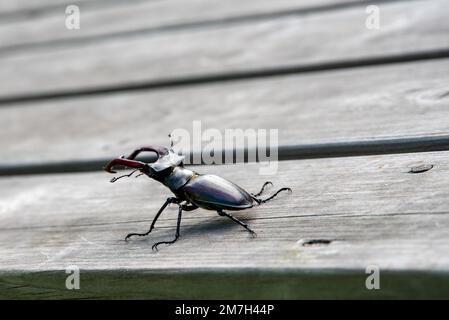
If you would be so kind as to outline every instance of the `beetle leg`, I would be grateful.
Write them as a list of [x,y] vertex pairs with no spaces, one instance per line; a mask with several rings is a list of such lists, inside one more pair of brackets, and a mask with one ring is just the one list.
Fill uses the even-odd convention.
[[177,203],[180,201],[176,198],[172,197],[173,198],[168,198],[161,208],[160,208],[152,222],[150,229],[145,233],[130,233],[125,237],[125,241],[126,241],[132,236],[146,236],[154,229],[156,222],[161,214],[168,205],[168,204],[173,203]]
[[233,221],[244,227],[247,231],[249,231],[252,236],[254,237],[258,236],[257,235],[253,230],[249,228],[247,224],[239,220],[230,214],[227,213],[221,210],[219,210],[217,211],[220,216],[225,216],[229,218]]
[[273,185],[272,182],[268,181],[264,183],[261,189],[257,194],[253,194],[254,197],[260,196],[263,192],[265,189],[267,185]]
[[155,243],[152,247],[152,250],[157,251],[158,251],[157,247],[161,244],[172,244],[177,241],[180,235],[180,229],[182,213],[183,210],[182,205],[179,205],[178,217],[177,224],[176,234],[174,239],[170,241],[163,241]]
[[291,194],[292,192],[291,188],[281,188],[275,193],[273,195],[266,199],[260,199],[253,197],[254,200],[259,204],[265,203],[271,200],[279,194],[280,192],[285,191],[289,191]]

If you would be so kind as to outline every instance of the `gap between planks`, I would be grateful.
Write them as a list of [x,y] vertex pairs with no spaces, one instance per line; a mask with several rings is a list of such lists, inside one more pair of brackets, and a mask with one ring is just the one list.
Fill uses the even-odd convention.
[[449,58],[449,49],[438,49],[429,51],[404,53],[397,55],[390,56],[362,58],[354,60],[346,60],[326,62],[322,62],[318,64],[298,65],[287,66],[279,68],[265,68],[255,71],[248,71],[186,77],[187,78],[179,77],[171,79],[160,79],[155,81],[143,82],[136,82],[114,86],[81,88],[74,90],[64,90],[53,92],[42,92],[35,94],[24,94],[9,96],[0,96],[0,108],[5,105],[9,106],[14,104],[23,105],[36,102],[52,100],[85,98],[84,97],[133,92],[148,92],[154,90],[203,85],[208,84],[254,80],[286,76],[345,69],[370,67],[382,65],[397,64],[444,59]]
[[[336,157],[351,157],[369,155],[373,155],[445,151],[449,150],[449,135],[436,136],[381,139],[355,141],[335,142],[305,145],[278,146],[278,160],[297,160]],[[101,159],[77,160],[54,162],[50,162],[31,164],[7,165],[0,165],[0,176],[25,175],[36,174],[86,172],[97,171],[102,170],[111,159],[107,158]],[[233,149],[234,154],[241,153],[243,162],[248,163],[248,153],[256,154],[256,162],[259,162],[259,155],[256,151],[247,149],[240,151]],[[153,162],[157,160],[157,156],[151,156],[139,157],[139,160],[146,162]],[[185,155],[188,159],[203,158],[198,153],[190,153]],[[226,151],[222,151],[222,164],[231,164],[225,162],[225,157]],[[267,155],[271,152],[267,149],[264,154]],[[233,163],[238,163],[235,156]]]

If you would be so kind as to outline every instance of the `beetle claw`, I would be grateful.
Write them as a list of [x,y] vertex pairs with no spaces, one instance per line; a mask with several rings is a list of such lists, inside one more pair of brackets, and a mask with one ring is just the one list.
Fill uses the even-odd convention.
[[154,251],[158,251],[157,247],[162,244],[165,244],[170,245],[174,243],[178,240],[179,236],[177,235],[175,239],[171,241],[163,241],[155,243],[152,247],[153,252]]
[[250,234],[252,238],[257,238],[257,233],[251,230],[249,230]]

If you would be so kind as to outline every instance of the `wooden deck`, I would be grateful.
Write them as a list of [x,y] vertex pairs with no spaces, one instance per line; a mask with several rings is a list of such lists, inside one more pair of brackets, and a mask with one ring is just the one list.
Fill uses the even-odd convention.
[[[376,1],[380,9],[380,30],[370,30],[365,27],[367,1],[337,0],[224,1],[216,0],[119,1],[93,0],[76,1],[81,10],[81,29],[68,31],[64,24],[66,0],[0,2],[0,298],[291,298],[449,298],[449,18],[449,1],[443,0]],[[254,193],[268,179],[277,187],[290,186],[293,194],[283,194],[268,204],[234,214],[251,225],[259,237],[252,239],[240,227],[210,211],[200,210],[184,213],[180,241],[153,253],[151,244],[174,236],[177,210],[171,207],[161,217],[155,231],[148,237],[124,242],[126,233],[145,231],[169,193],[163,186],[143,177],[109,184],[110,175],[101,170],[106,161],[146,144],[168,145],[167,134],[176,128],[191,129],[193,120],[202,120],[203,129],[250,128],[279,128],[279,168],[276,176],[260,176],[258,163],[241,163],[216,166],[194,165],[195,171],[222,175]],[[365,269],[372,264],[380,269],[380,290],[367,290]],[[67,267],[80,267],[80,290],[66,290]],[[427,165],[430,170],[412,174],[411,168]]]

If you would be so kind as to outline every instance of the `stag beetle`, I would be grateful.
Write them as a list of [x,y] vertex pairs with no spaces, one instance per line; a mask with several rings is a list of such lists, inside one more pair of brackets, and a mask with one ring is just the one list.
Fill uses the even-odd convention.
[[[117,173],[112,169],[116,164],[136,169],[129,174],[111,179],[112,183],[123,177],[130,177],[135,171],[140,171],[140,175],[145,175],[163,184],[171,190],[175,197],[169,197],[158,211],[148,231],[144,233],[131,233],[126,236],[125,241],[134,236],[146,236],[154,229],[156,221],[167,206],[172,203],[178,205],[178,214],[176,234],[174,240],[157,242],[151,248],[155,251],[160,244],[171,244],[179,240],[182,211],[190,211],[200,208],[216,211],[221,216],[225,216],[245,228],[253,237],[257,234],[244,223],[225,211],[235,211],[247,209],[267,202],[283,191],[291,192],[291,188],[282,188],[266,199],[259,198],[267,185],[273,184],[269,181],[264,183],[260,191],[255,194],[249,193],[237,185],[219,176],[208,174],[200,174],[184,167],[183,162],[184,158],[173,151],[173,142],[169,148],[158,146],[147,146],[136,149],[127,157],[123,156],[111,160],[104,169],[110,173]],[[155,152],[159,158],[153,163],[145,163],[134,159],[142,152]]]

